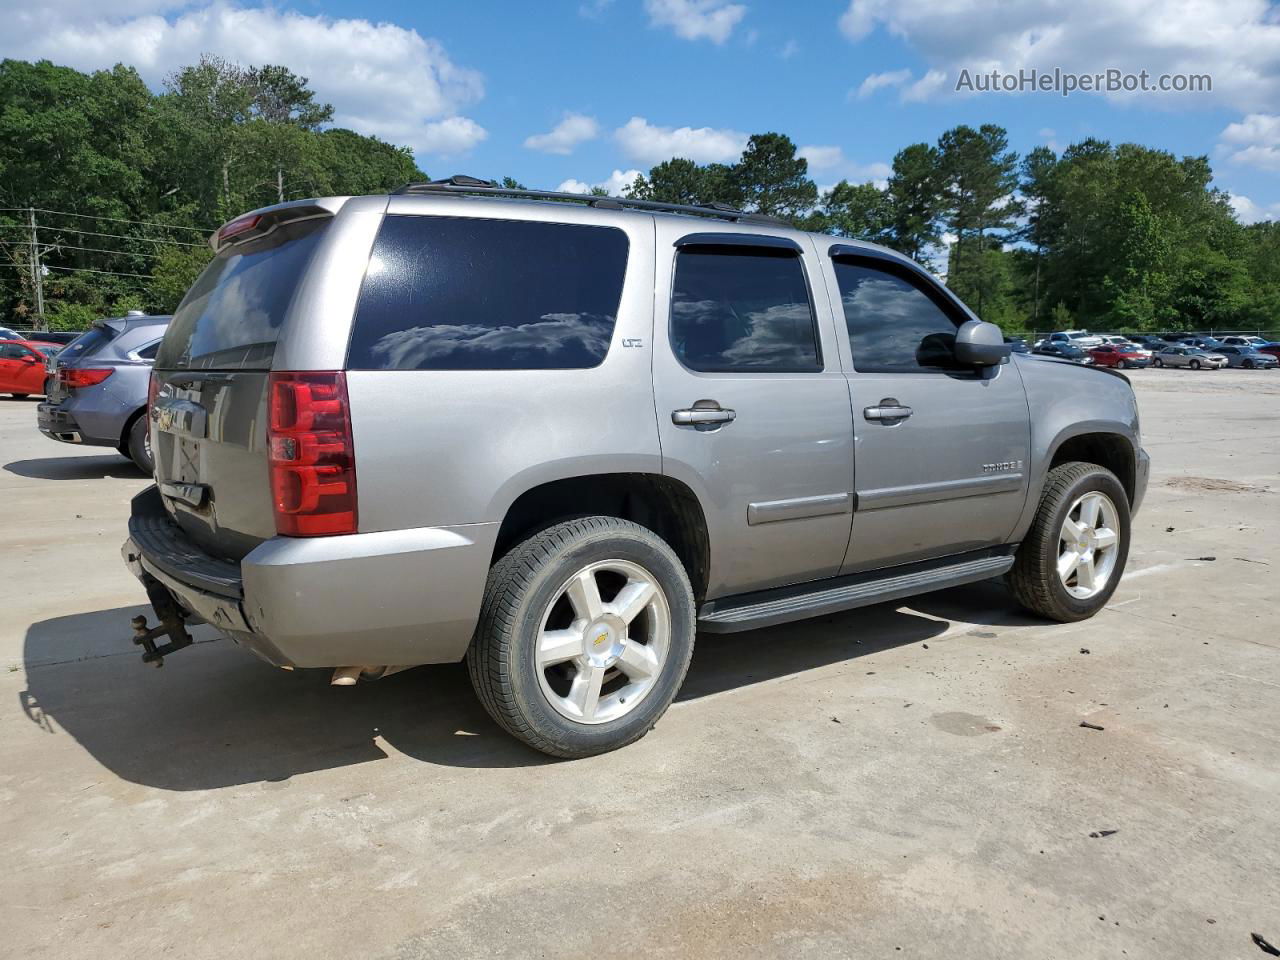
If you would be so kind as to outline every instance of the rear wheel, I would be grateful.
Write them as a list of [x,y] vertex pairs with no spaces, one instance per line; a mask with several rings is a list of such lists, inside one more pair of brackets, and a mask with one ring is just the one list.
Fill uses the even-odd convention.
[[1196,359],[1192,359],[1189,364],[1189,367],[1194,370],[1198,370],[1201,369],[1201,364],[1200,360]]
[[21,400],[25,399],[30,395],[25,393],[13,393],[12,396],[13,398]]
[[650,530],[619,518],[595,516],[560,523],[531,537],[511,549],[490,571],[477,631],[466,656],[472,683],[485,709],[505,730],[535,749],[562,758],[586,757],[622,747],[646,735],[667,709],[683,681],[692,653],[695,628],[694,600],[687,574],[671,547]]
[[1164,366],[1163,362],[1159,357],[1154,358],[1152,362],[1153,366],[1158,368]]
[[1243,368],[1248,369],[1254,369],[1254,362],[1250,359],[1245,359],[1242,363]]
[[1129,545],[1130,521],[1127,495],[1115,474],[1093,463],[1073,462],[1058,466],[1049,472],[1033,525],[1019,548],[1008,582],[1020,603],[1033,612],[1062,623],[1090,618],[1107,603],[1123,575]]
[[126,443],[120,448],[120,452],[134,462],[140,470],[149,475],[154,473],[149,425],[145,412],[136,416],[132,422],[127,435]]

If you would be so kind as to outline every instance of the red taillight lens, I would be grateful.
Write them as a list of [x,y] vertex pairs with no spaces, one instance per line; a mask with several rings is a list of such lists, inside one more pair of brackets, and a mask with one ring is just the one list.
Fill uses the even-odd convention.
[[110,368],[64,368],[59,371],[59,378],[64,385],[69,388],[79,388],[97,385],[102,383],[111,376],[114,371]]
[[158,395],[160,387],[160,382],[157,375],[154,371],[150,373],[147,397],[147,407],[148,417]]
[[262,219],[260,215],[252,215],[238,219],[227,224],[218,231],[217,242],[219,246],[229,239],[253,229],[257,226]]
[[268,436],[270,473],[277,532],[287,536],[319,536],[355,533],[357,528],[355,463],[345,377],[342,371],[328,372],[272,372],[269,383],[269,417]]

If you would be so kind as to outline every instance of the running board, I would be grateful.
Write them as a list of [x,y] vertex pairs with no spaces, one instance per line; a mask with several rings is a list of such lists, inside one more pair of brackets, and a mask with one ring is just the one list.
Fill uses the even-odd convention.
[[1012,546],[995,552],[984,551],[978,556],[971,554],[944,562],[904,565],[893,576],[881,571],[731,597],[708,602],[700,610],[697,625],[700,630],[713,633],[728,633],[755,629],[903,598],[996,577],[1006,572],[1013,565]]

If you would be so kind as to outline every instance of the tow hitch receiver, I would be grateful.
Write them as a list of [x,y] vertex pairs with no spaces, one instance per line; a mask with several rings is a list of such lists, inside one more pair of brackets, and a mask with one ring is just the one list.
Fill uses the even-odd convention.
[[[154,627],[148,627],[146,615],[131,618],[134,634],[133,643],[144,648],[142,660],[158,668],[163,666],[163,657],[193,644],[194,640],[185,628],[185,617],[170,593],[162,584],[153,578],[147,576],[143,581],[146,591],[160,623]],[[167,635],[169,642],[157,645],[154,640]]]

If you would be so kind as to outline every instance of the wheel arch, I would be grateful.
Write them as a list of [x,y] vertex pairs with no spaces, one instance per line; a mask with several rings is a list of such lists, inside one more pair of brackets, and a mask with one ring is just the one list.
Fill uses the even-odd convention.
[[612,516],[632,521],[651,530],[671,546],[684,565],[698,602],[705,595],[708,579],[710,548],[705,513],[697,496],[687,485],[673,478],[650,472],[615,472],[568,476],[540,483],[522,492],[510,503],[503,516],[494,546],[494,562],[518,542],[539,531],[567,519],[590,515]]

